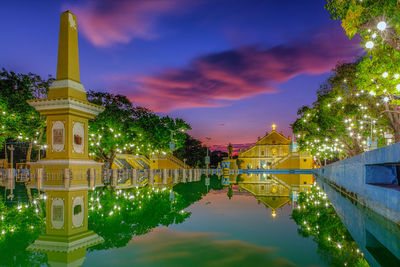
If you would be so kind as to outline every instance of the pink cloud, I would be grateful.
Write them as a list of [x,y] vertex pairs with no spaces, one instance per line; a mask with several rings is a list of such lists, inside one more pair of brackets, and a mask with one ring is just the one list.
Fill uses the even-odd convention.
[[96,46],[110,46],[117,43],[129,43],[133,38],[150,39],[157,37],[156,26],[158,19],[162,16],[181,11],[186,7],[194,3],[192,1],[178,0],[151,0],[97,0],[87,0],[80,4],[68,4],[64,5],[64,9],[70,9],[77,17],[80,31],[90,42]]
[[344,33],[336,28],[325,28],[311,36],[306,40],[297,40],[290,43],[269,48],[258,46],[251,46],[210,54],[196,58],[185,68],[164,70],[160,73],[151,76],[137,77],[133,75],[113,75],[108,77],[109,81],[116,83],[116,87],[123,91],[135,103],[149,107],[155,111],[166,112],[177,109],[203,107],[218,107],[228,105],[233,101],[261,94],[277,93],[276,84],[285,82],[300,74],[309,74],[313,75],[320,74],[330,71],[339,61],[350,61],[361,50],[356,40],[348,40]]

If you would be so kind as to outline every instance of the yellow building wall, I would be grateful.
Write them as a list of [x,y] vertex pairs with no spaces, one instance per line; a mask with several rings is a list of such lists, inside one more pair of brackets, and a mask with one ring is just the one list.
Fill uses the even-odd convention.
[[[143,156],[138,156],[127,154],[119,154],[115,157],[118,159],[119,158],[125,159],[134,169],[143,169],[143,167],[135,160],[139,159],[143,161],[150,166],[151,169],[177,169],[190,168],[190,166],[186,164],[182,161],[172,155],[154,155],[149,159]],[[112,168],[117,169],[122,169],[124,168],[117,165],[118,164],[113,163]]]
[[266,169],[275,162],[276,162],[288,155],[289,151],[290,138],[287,138],[274,130],[269,134],[265,136],[261,139],[252,147],[243,152],[239,153],[238,159],[244,161],[241,165],[241,169],[258,169],[262,168]]
[[313,167],[313,158],[312,158],[310,153],[308,152],[297,152],[295,153],[291,153],[291,155],[276,166],[273,166],[270,168],[275,169],[312,169]]

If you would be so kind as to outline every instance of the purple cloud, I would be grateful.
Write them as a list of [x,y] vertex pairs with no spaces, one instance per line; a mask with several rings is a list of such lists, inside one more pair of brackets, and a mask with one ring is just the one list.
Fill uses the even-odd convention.
[[185,68],[177,69],[167,69],[155,75],[140,77],[133,75],[112,75],[107,78],[126,93],[133,102],[146,106],[156,111],[166,112],[177,109],[201,107],[218,107],[230,104],[228,102],[263,94],[277,93],[276,84],[284,82],[300,74],[321,74],[329,71],[340,61],[349,61],[361,51],[357,40],[348,40],[346,36],[342,31],[332,27],[325,27],[305,41],[297,41],[268,48],[260,46],[249,46],[206,55],[196,58]]
[[87,0],[80,4],[68,4],[64,5],[64,9],[70,9],[77,16],[79,25],[80,31],[90,42],[96,46],[100,46],[104,47],[119,43],[129,43],[133,38],[150,39],[157,37],[156,26],[160,17],[171,14],[183,11],[183,8],[193,5],[193,1],[177,0],[120,0],[116,1],[110,0]]

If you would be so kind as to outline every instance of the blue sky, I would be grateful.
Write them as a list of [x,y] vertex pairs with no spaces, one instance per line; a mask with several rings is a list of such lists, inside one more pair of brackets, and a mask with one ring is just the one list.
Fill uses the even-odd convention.
[[193,126],[190,134],[202,140],[211,136],[211,144],[248,143],[256,141],[258,136],[262,136],[273,122],[278,123],[278,130],[290,135],[290,125],[296,118],[296,110],[303,105],[311,104],[315,99],[315,92],[338,61],[351,61],[360,49],[356,40],[348,40],[337,21],[331,21],[322,0],[289,0],[285,1],[263,0],[167,0],[126,0],[118,1],[104,0],[99,1],[87,0],[83,1],[2,1],[0,15],[4,24],[0,52],[1,67],[21,73],[33,72],[45,77],[49,74],[55,76],[57,58],[59,14],[69,8],[78,18],[80,57],[81,81],[87,89],[126,94],[134,104],[147,107],[159,113],[183,118]]

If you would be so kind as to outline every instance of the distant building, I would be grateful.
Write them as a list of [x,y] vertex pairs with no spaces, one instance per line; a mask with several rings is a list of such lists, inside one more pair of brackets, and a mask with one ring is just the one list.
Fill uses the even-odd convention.
[[291,141],[290,137],[286,138],[283,134],[276,131],[276,126],[274,123],[272,126],[272,132],[259,139],[253,146],[243,152],[239,153],[238,160],[241,160],[240,167],[244,169],[269,169],[271,165],[285,157],[289,154],[289,149]]
[[253,195],[258,200],[258,204],[264,204],[266,208],[271,210],[271,216],[275,218],[279,209],[287,205],[294,207],[297,201],[297,197],[300,192],[307,192],[314,181],[313,175],[309,174],[268,174],[265,173],[261,174],[242,174],[239,180],[232,178],[231,183],[238,183],[238,190],[242,192],[247,192]]

